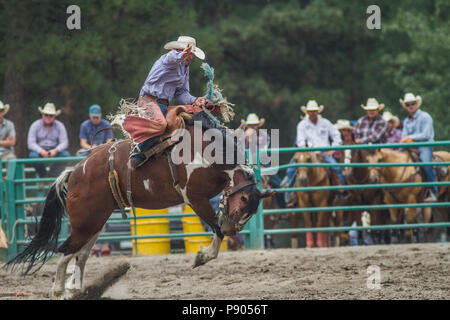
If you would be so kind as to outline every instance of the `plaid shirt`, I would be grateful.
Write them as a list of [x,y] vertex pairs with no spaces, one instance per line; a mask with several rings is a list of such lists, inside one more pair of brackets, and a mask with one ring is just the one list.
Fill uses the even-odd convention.
[[360,144],[375,143],[385,143],[387,138],[387,132],[388,126],[387,122],[379,114],[373,119],[372,124],[369,120],[368,116],[361,117],[357,122],[354,127],[355,138],[360,139]]

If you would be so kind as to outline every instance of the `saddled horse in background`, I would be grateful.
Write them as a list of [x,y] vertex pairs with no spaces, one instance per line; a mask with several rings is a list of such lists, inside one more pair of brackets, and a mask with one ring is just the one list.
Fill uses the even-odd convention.
[[[340,203],[340,205],[379,205],[384,203],[383,198],[383,191],[380,189],[361,189],[357,190],[350,190],[350,197],[346,198],[347,203]],[[370,175],[368,167],[351,167],[349,176],[347,180],[347,185],[360,185],[369,184]],[[373,211],[368,211],[370,216],[370,225],[383,225],[388,223],[389,219],[389,215],[387,211],[383,210],[371,210]],[[369,151],[364,149],[352,149],[350,158],[352,163],[367,163],[368,159]],[[367,235],[370,235],[375,244],[383,243],[389,243],[388,234],[387,232],[375,230],[371,230],[371,232],[363,232]],[[348,213],[350,224],[355,220],[360,227],[362,224],[361,215],[362,217],[362,211],[354,210]]]
[[[419,167],[412,166],[396,167],[373,167],[369,168],[369,183],[418,183],[423,181]],[[384,189],[384,202],[387,204],[406,203],[413,204],[422,202],[425,194],[425,188],[421,187],[405,187],[399,188]],[[411,157],[407,151],[402,152],[386,149],[372,150],[367,157],[368,163],[405,163],[409,162],[414,163]],[[407,223],[417,223],[417,208],[406,208],[404,216]],[[391,224],[400,224],[402,220],[402,216],[398,209],[390,208],[389,211]],[[413,234],[413,229],[405,230],[405,237],[412,243],[414,239]],[[423,208],[422,211],[425,223],[429,221],[429,208]]]
[[[439,166],[434,168],[436,172],[437,180],[441,182],[450,182],[450,166]],[[433,162],[450,162],[450,153],[445,151],[434,151],[433,154]],[[438,201],[443,202],[450,201],[450,186],[440,186],[438,194]],[[443,221],[450,222],[450,207],[438,207],[437,209],[439,212]],[[450,226],[447,229],[447,241],[450,240]]]
[[[241,230],[257,209],[261,198],[272,196],[274,192],[266,191],[263,195],[255,185],[254,171],[246,164],[232,163],[232,164],[209,162],[198,152],[194,154],[194,139],[189,139],[190,151],[184,150],[190,161],[171,166],[172,152],[157,154],[140,167],[129,171],[130,163],[129,155],[132,148],[131,140],[123,140],[102,145],[93,150],[91,154],[74,168],[63,172],[51,187],[47,196],[38,232],[29,245],[18,255],[6,264],[6,268],[23,262],[26,275],[40,262],[40,267],[49,259],[54,251],[59,252],[59,257],[54,284],[51,292],[52,296],[69,298],[81,292],[85,264],[90,252],[107,220],[115,209],[119,208],[118,200],[114,198],[108,175],[113,155],[113,166],[117,175],[119,190],[131,190],[133,202],[136,207],[151,209],[161,209],[184,203],[189,204],[200,217],[211,226],[215,234],[211,245],[207,248],[202,248],[197,254],[194,267],[201,265],[217,257],[223,235],[234,235]],[[230,134],[222,127],[218,127],[203,111],[193,116],[190,121],[186,120],[186,131],[190,137],[194,137],[194,121],[201,121],[201,132],[213,128],[221,131],[224,141],[231,141],[235,153],[231,159],[240,159],[237,153],[244,150],[237,150],[236,137]],[[57,242],[61,227],[61,221],[66,208],[69,217],[72,230],[67,240],[57,249]],[[218,216],[210,203],[209,199],[223,191],[220,213]],[[75,257],[75,268],[65,287],[65,278],[68,262]],[[203,151],[211,142],[202,139],[201,143],[195,142]],[[124,203],[130,207],[129,198]],[[175,174],[179,183],[175,185]],[[222,156],[230,156],[224,151]],[[131,180],[126,179],[131,172]]]
[[[297,167],[297,173],[294,187],[330,186],[330,178],[327,170],[323,167]],[[305,192],[296,192],[298,208],[317,207],[325,207],[329,205],[334,197],[335,192],[328,190],[323,191]],[[305,228],[312,228],[315,223],[315,227],[329,227],[330,221],[331,213],[323,211],[317,212],[303,212],[305,224]],[[295,162],[308,164],[313,163],[320,163],[318,155],[314,152],[297,152],[295,155]],[[328,232],[317,232],[316,243],[318,247],[329,247],[330,244]],[[306,244],[308,248],[312,248],[315,244],[313,232],[306,232]],[[292,227],[297,229],[298,223],[298,213],[290,213]],[[292,237],[293,247],[296,247],[296,233]]]

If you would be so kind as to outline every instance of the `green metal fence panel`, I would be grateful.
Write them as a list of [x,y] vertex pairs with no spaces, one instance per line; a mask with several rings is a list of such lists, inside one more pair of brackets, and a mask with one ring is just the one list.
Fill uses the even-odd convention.
[[[25,173],[33,171],[23,166],[39,162],[53,162],[76,161],[84,159],[84,157],[71,157],[67,158],[41,159],[18,159],[9,161],[5,179],[0,182],[0,207],[2,211],[1,216],[10,242],[6,257],[11,258],[19,253],[19,248],[30,241],[25,238],[25,224],[35,223],[35,220],[25,218],[24,205],[28,203],[45,201],[44,189],[40,189],[38,184],[52,182],[55,178],[26,178]],[[276,234],[313,231],[338,231],[376,229],[395,229],[430,227],[449,227],[450,223],[417,224],[411,225],[393,225],[362,227],[345,227],[300,229],[280,229],[264,230],[263,218],[265,214],[285,213],[289,212],[351,210],[364,210],[417,207],[437,207],[450,206],[450,202],[418,204],[403,204],[372,206],[340,206],[321,208],[276,209],[272,210],[263,209],[262,200],[257,212],[241,233],[245,236],[245,248],[264,248],[264,234]],[[450,141],[398,144],[366,145],[355,145],[320,148],[290,148],[268,149],[263,152],[277,152],[282,153],[302,151],[320,151],[354,149],[395,148],[401,147],[438,146],[450,146]],[[326,190],[376,188],[417,187],[417,182],[407,184],[388,184],[318,187],[274,189],[280,192]],[[211,232],[184,234],[180,233],[157,235],[117,235],[100,236],[98,241],[132,240],[137,239],[162,238],[181,238],[189,236],[213,235]],[[256,164],[251,164],[252,158],[246,149],[248,159],[251,165],[255,165],[255,175],[258,186],[261,190],[261,175],[274,169],[284,169],[297,166],[297,164],[288,164],[270,168],[261,168],[259,151],[256,156]],[[433,165],[449,165],[448,161],[440,163],[376,164],[370,166],[395,166],[418,165],[422,166]],[[140,216],[136,219],[168,217],[179,218],[183,216],[195,216],[195,214],[163,214],[159,215]],[[368,164],[337,164],[343,167],[360,167]],[[36,198],[27,196],[27,190],[40,192]],[[68,230],[69,219],[63,219],[64,226],[62,230]],[[59,241],[64,241],[68,234],[63,231]],[[124,221],[120,218],[112,218],[111,221]],[[449,185],[449,183],[435,183],[439,186]],[[424,183],[420,186],[431,186],[433,183]],[[321,164],[321,166],[337,166],[334,164]]]
[[[393,225],[358,227],[343,227],[309,228],[285,229],[257,230],[258,225],[252,225],[250,232],[258,235],[261,239],[251,242],[251,248],[264,248],[264,243],[263,238],[265,234],[281,234],[307,232],[324,232],[356,230],[401,229],[436,227],[450,227],[450,222],[445,222],[441,223],[420,224],[406,225]],[[401,204],[383,205],[347,206],[335,206],[315,208],[264,209],[261,204],[256,215],[260,221],[265,214],[284,214],[294,212],[344,211],[361,210],[383,210],[391,208],[398,209],[432,207],[430,208],[445,207],[450,207],[450,202],[439,202],[437,203]],[[423,142],[387,144],[351,145],[327,147],[316,147],[300,148],[296,147],[288,148],[271,148],[263,150],[259,150],[258,153],[269,153],[273,152],[284,153],[315,151],[344,150],[389,148],[415,148],[425,146],[450,146],[450,140],[445,141],[433,142]],[[335,164],[323,163],[317,164],[313,163],[299,164],[293,163],[265,168],[261,169],[258,156],[255,173],[259,181],[261,178],[261,174],[263,174],[293,167],[372,167],[415,166],[449,166],[450,162],[404,163],[379,163],[375,164],[359,163],[339,163]],[[386,184],[333,186],[321,187],[280,188],[272,189],[278,192],[298,192],[332,190],[350,190],[382,188],[390,188],[426,186],[449,186],[448,182],[425,182],[421,183],[408,183]]]

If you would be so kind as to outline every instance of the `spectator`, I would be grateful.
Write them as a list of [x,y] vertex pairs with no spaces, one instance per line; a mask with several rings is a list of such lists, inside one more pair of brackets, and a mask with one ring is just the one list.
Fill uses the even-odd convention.
[[336,129],[340,132],[343,143],[341,144],[346,145],[350,145],[354,143],[353,126],[351,126],[350,122],[351,121],[342,119],[338,119],[335,125]]
[[[405,142],[430,142],[434,141],[434,136],[433,119],[427,112],[419,110],[422,103],[422,100],[420,96],[416,96],[411,93],[405,93],[404,100],[400,99],[400,104],[408,111],[409,115],[405,120],[404,119],[401,143]],[[423,162],[432,162],[432,157],[433,147],[417,147],[420,154],[420,160]],[[426,178],[430,182],[436,182],[436,176],[432,166],[424,166],[423,168]],[[437,201],[438,186],[432,186],[430,189],[429,196],[423,200],[425,201]]]
[[361,117],[356,123],[354,130],[355,138],[355,142],[359,144],[364,144],[373,143],[373,144],[386,142],[386,136],[388,125],[386,121],[382,117],[379,113],[384,107],[384,104],[379,104],[375,98],[368,98],[366,105],[360,105],[367,112],[366,116]]
[[[354,144],[354,138],[353,129],[355,129],[351,125],[349,120],[338,119],[334,126],[338,129],[341,134],[342,141],[343,141],[342,145],[350,145]],[[351,163],[351,149],[347,149],[343,150],[335,150],[334,157],[338,159],[344,159],[344,163]],[[350,175],[351,169],[348,167],[342,168],[343,173],[346,178]]]
[[0,100],[0,159],[3,161],[11,160],[16,158],[13,147],[14,147],[16,140],[15,128],[13,122],[9,120],[4,118],[4,117],[8,112],[10,108],[9,104],[4,104]]
[[[113,137],[113,133],[112,130],[104,130],[100,132],[100,130],[111,127],[111,124],[106,120],[102,118],[102,111],[100,106],[96,104],[89,107],[89,119],[83,122],[80,127],[80,143],[81,149],[77,151],[77,155],[87,155],[91,152],[89,150],[99,145],[112,141]],[[98,134],[95,133],[99,132]]]
[[[68,145],[68,138],[66,129],[63,123],[55,119],[61,112],[60,110],[56,111],[55,105],[52,103],[46,103],[44,108],[38,107],[39,110],[42,115],[42,118],[32,123],[28,133],[28,148],[30,151],[29,158],[43,158],[66,157],[71,157],[70,153],[67,151]],[[40,177],[57,176],[62,170],[64,166],[63,164],[56,162],[50,166],[50,171],[47,173],[45,166],[43,163],[34,164],[36,171]]]
[[[386,143],[396,143],[400,142],[402,136],[402,132],[398,128],[398,127],[400,123],[399,118],[395,116],[391,113],[389,111],[385,111],[382,116],[385,121],[387,122],[388,126],[386,137]],[[400,148],[397,148],[393,150],[397,150]]]
[[[309,100],[306,107],[302,105],[301,110],[308,116],[297,124],[297,138],[296,143],[298,147],[304,147],[308,146],[313,147],[330,147],[330,138],[332,142],[332,146],[338,146],[342,144],[341,135],[334,125],[328,120],[319,115],[323,111],[324,107],[322,106],[319,107],[315,100]],[[333,157],[334,151],[332,150],[320,152],[324,156],[324,161],[328,163],[337,163],[336,159]],[[342,173],[340,167],[332,167],[332,170],[335,171],[342,185],[346,185],[346,180]]]

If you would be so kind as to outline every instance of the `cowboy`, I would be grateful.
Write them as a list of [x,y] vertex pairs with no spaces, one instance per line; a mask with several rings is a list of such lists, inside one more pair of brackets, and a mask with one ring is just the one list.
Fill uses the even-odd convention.
[[[409,115],[403,122],[402,138],[399,142],[430,142],[434,141],[434,136],[433,119],[428,113],[419,109],[422,103],[422,98],[411,93],[406,93],[403,100],[399,100],[402,106],[408,111]],[[423,162],[431,162],[432,160],[433,147],[417,147],[420,154],[420,160]],[[426,178],[430,182],[436,182],[436,176],[432,166],[424,166],[423,168]],[[437,201],[438,186],[432,186],[430,189],[429,196],[423,201]]]
[[199,107],[206,104],[206,97],[195,97],[190,94],[189,81],[189,66],[194,56],[202,60],[205,58],[204,52],[196,46],[196,39],[186,36],[180,36],[177,41],[171,41],[164,46],[165,49],[170,51],[159,58],[152,67],[140,91],[140,97],[138,103],[140,108],[139,112],[139,116],[126,116],[123,126],[130,134],[134,141],[138,143],[137,147],[133,151],[131,165],[134,169],[141,162],[145,160],[145,156],[139,152],[144,152],[150,149],[154,144],[159,136],[165,131],[167,124],[165,117],[167,113],[167,108],[170,100],[174,98],[181,104],[188,105],[193,105]]
[[342,119],[338,119],[335,125],[336,129],[340,132],[343,143],[341,144],[346,145],[353,144],[354,142],[353,129],[354,129],[349,120]]
[[[251,149],[252,156],[256,154],[257,150],[253,150],[255,146],[260,150],[268,149],[270,141],[270,138],[267,134],[267,130],[259,130],[260,126],[261,128],[265,122],[265,118],[260,118],[254,113],[250,113],[245,120],[241,119],[241,124],[239,128],[243,128],[245,131],[245,149]],[[275,173],[268,175],[269,180],[269,184],[274,188],[280,188],[281,182],[281,178]],[[285,208],[286,206],[284,197],[280,192],[275,195],[278,204],[280,208]],[[269,166],[263,163],[262,163],[263,168]]]
[[382,117],[379,113],[385,106],[384,104],[379,104],[375,98],[368,98],[366,105],[360,105],[366,112],[366,116],[361,117],[356,123],[354,128],[355,138],[355,142],[359,144],[364,144],[373,143],[373,144],[386,142],[386,134],[388,126],[386,121]]
[[402,135],[401,130],[398,129],[400,122],[399,118],[388,111],[385,111],[382,116],[385,121],[387,122],[388,126],[387,132],[386,135],[386,143],[396,143],[400,142]]
[[96,146],[112,141],[113,137],[112,130],[102,130],[111,127],[111,123],[102,118],[102,112],[101,108],[98,104],[90,105],[89,112],[89,119],[83,122],[80,127],[80,143],[81,149],[77,151],[77,155],[88,154],[91,152],[86,152]]
[[[37,107],[42,116],[42,118],[32,123],[28,133],[28,148],[30,151],[29,158],[43,158],[66,157],[70,157],[71,155],[67,150],[69,143],[66,129],[63,123],[55,119],[61,112],[61,110],[56,110],[54,103],[46,103],[44,107],[45,108]],[[43,163],[33,164],[40,177],[52,176],[56,176],[61,172],[64,165],[55,161],[50,168],[50,172],[48,174]]]
[[13,122],[9,120],[4,118],[4,117],[8,112],[10,108],[9,104],[4,104],[0,100],[0,159],[3,161],[11,160],[12,159],[16,159],[16,156],[14,154],[14,146],[16,142],[16,137],[15,128]]
[[[311,147],[330,147],[330,138],[332,141],[332,146],[338,146],[342,144],[342,140],[339,132],[333,124],[328,120],[319,115],[323,111],[324,107],[323,105],[319,106],[315,100],[309,100],[306,107],[302,105],[301,109],[307,116],[302,120],[301,120],[297,126],[297,136],[296,143],[298,147],[305,147],[308,145]],[[333,157],[334,151],[330,149],[329,151],[321,152],[326,163],[337,163],[336,159]],[[342,185],[347,183],[339,167],[332,167],[332,170],[336,172]]]

